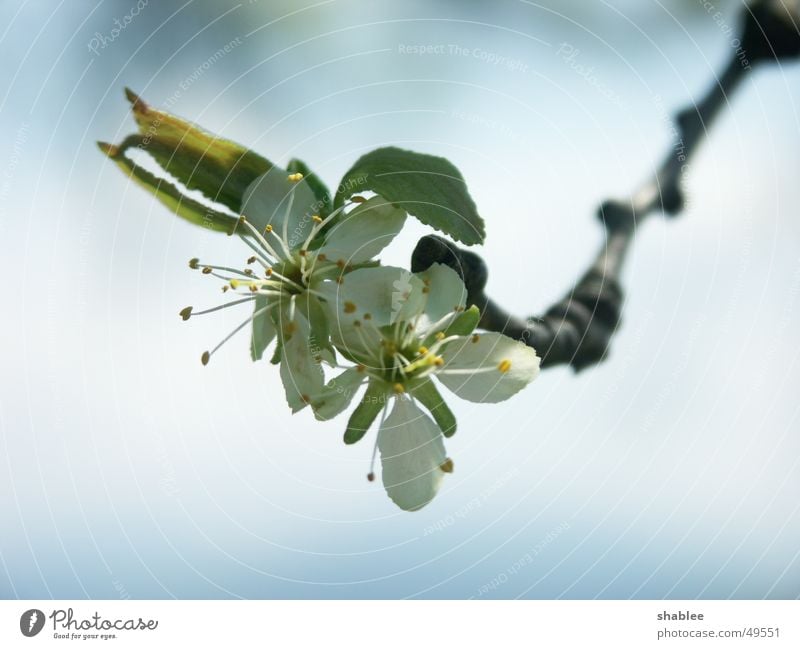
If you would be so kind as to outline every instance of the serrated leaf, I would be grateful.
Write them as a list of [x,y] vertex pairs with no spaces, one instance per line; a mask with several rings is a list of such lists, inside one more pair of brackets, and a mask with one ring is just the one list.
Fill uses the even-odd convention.
[[225,205],[237,214],[241,212],[242,197],[246,188],[257,178],[271,169],[273,164],[258,154],[236,143],[208,132],[189,122],[167,112],[152,107],[126,87],[126,95],[132,105],[132,112],[140,131],[140,137],[131,136],[131,144],[151,154],[163,169],[174,176],[189,189],[195,189],[211,200]]
[[483,243],[485,236],[485,226],[467,189],[463,178],[457,168],[445,158],[409,151],[394,147],[386,147],[371,152],[361,157],[345,175],[335,198],[335,205],[338,206],[355,193],[370,190],[402,208],[422,222],[468,245]]
[[116,163],[121,169],[142,187],[151,193],[172,212],[191,223],[212,230],[230,234],[235,229],[238,219],[230,215],[213,209],[196,200],[185,195],[180,189],[170,182],[156,176],[127,158],[119,148],[106,143],[98,142],[99,149]]
[[274,167],[268,160],[240,145],[207,132],[180,118],[150,106],[129,89],[125,93],[132,104],[132,111],[140,132],[128,136],[118,145],[98,142],[100,149],[139,184],[152,193],[173,212],[192,223],[209,229],[230,233],[236,224],[236,217],[212,208],[186,194],[184,189],[165,177],[160,177],[142,167],[126,155],[130,150],[149,153],[162,170],[189,190],[197,190],[208,200],[225,206],[236,214],[240,214],[245,190],[256,179]]

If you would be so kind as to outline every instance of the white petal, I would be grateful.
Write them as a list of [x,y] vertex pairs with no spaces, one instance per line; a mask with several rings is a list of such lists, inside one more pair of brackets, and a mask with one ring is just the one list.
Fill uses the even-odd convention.
[[293,412],[297,412],[310,403],[312,395],[319,393],[323,387],[324,378],[323,371],[310,344],[308,323],[302,315],[296,312],[295,320],[291,323],[284,321],[281,326],[285,332],[287,326],[295,329],[289,338],[283,333],[283,344],[280,368],[280,374],[284,387],[287,401]]
[[[261,315],[253,321],[251,336],[251,357],[254,361],[262,358],[263,352],[276,336],[276,329],[273,322],[271,311]],[[255,302],[255,313],[266,307],[270,304],[270,298],[263,296],[257,296]]]
[[428,289],[426,305],[424,310],[429,323],[434,323],[440,320],[443,316],[463,310],[466,304],[467,292],[463,282],[456,271],[443,264],[435,263],[426,271],[416,274],[425,282]]
[[354,368],[349,368],[331,380],[316,396],[312,397],[312,406],[315,416],[322,421],[334,418],[348,407],[359,388],[367,378],[365,373]]
[[[269,223],[278,235],[283,238],[284,224],[288,246],[292,249],[299,248],[304,242],[314,224],[312,218],[316,198],[305,180],[297,182],[288,179],[288,172],[278,167],[274,167],[254,181],[244,192],[242,213],[261,233]],[[278,243],[272,239],[267,239],[279,254],[283,254]]]
[[[443,384],[460,397],[470,401],[494,403],[508,399],[538,376],[540,360],[533,349],[525,344],[498,333],[482,333],[474,336],[465,336],[446,345],[441,352],[445,362],[437,377]],[[476,373],[467,372],[475,370],[489,370]],[[457,373],[448,374],[451,370]]]
[[387,266],[358,269],[344,275],[341,284],[327,282],[316,289],[324,294],[329,311],[331,331],[335,331],[337,327],[351,324],[355,320],[363,320],[365,314],[369,314],[371,323],[376,326],[382,326],[396,322],[413,319],[424,307],[423,283],[419,278],[405,269]]
[[412,511],[420,509],[432,500],[438,490],[445,472],[442,468],[447,459],[441,429],[407,397],[398,397],[390,415],[384,422],[379,432],[378,445],[381,454],[383,483],[389,496],[401,509]]
[[372,259],[382,251],[402,229],[406,216],[406,211],[395,207],[377,195],[359,206],[348,214],[343,216],[326,237],[324,244],[317,253],[325,255],[329,261],[355,265]]

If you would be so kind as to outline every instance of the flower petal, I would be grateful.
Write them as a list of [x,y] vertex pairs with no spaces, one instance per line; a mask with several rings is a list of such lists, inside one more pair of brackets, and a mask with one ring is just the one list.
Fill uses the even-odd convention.
[[[263,314],[253,321],[251,339],[251,358],[255,361],[261,359],[266,348],[276,336],[276,329],[272,320],[272,313],[268,312]],[[268,296],[258,295],[255,301],[255,312],[256,312],[266,307],[270,304]]]
[[294,331],[288,336],[284,333],[282,340],[282,354],[280,368],[280,374],[284,387],[287,401],[293,413],[299,411],[311,402],[311,396],[322,391],[324,378],[323,371],[311,345],[310,336],[310,327],[304,317],[297,312],[293,321],[282,323],[284,332],[287,328]]
[[478,335],[466,336],[445,345],[441,353],[444,359],[444,365],[436,375],[443,384],[460,397],[470,401],[494,403],[508,399],[538,376],[540,360],[533,349],[525,344],[498,333],[482,333]]
[[423,283],[420,279],[405,269],[387,266],[358,269],[344,275],[340,284],[328,281],[317,289],[325,295],[328,306],[332,332],[343,326],[350,325],[356,320],[362,321],[367,313],[371,323],[378,327],[414,318],[424,307]]
[[428,290],[424,312],[431,323],[438,322],[444,315],[462,311],[466,305],[467,292],[463,281],[453,269],[443,264],[436,263],[423,272],[417,274],[425,283]]
[[318,252],[325,255],[329,261],[352,265],[358,264],[372,259],[386,247],[402,229],[407,213],[378,196],[363,203],[339,220],[332,228]]
[[335,353],[330,341],[330,332],[327,312],[316,296],[307,292],[297,297],[297,307],[305,317],[310,324],[309,345],[312,349],[312,353],[331,365],[335,365]]
[[378,442],[382,463],[382,479],[388,495],[400,508],[409,511],[418,510],[431,501],[438,491],[445,469],[449,469],[441,429],[407,397],[398,397],[390,415],[383,423],[379,432]]
[[350,368],[333,378],[317,395],[313,396],[311,404],[316,418],[320,420],[328,420],[334,418],[348,407],[359,388],[367,378],[365,373],[356,368]]
[[241,211],[255,228],[263,232],[267,225],[272,225],[278,235],[282,237],[285,230],[290,249],[299,248],[309,234],[314,223],[311,218],[316,201],[314,194],[305,180],[295,181],[289,180],[287,171],[274,166],[271,170],[257,178],[245,191]]

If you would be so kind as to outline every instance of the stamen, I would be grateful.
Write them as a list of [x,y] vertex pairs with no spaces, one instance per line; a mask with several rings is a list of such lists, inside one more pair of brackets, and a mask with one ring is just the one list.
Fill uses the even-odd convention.
[[268,269],[267,275],[278,279],[293,287],[302,292],[306,290],[306,287],[303,286],[294,281],[289,278],[274,271],[274,269]]
[[199,264],[199,259],[197,258],[193,258],[189,260],[188,264],[191,269],[197,269]]
[[187,320],[194,316],[206,314],[244,303],[253,301],[254,297],[248,297],[230,302],[198,312],[193,312],[193,306],[188,306],[181,310],[179,314],[185,322]]
[[298,172],[297,173],[289,174],[287,177],[289,181],[294,182],[298,182],[303,179],[303,174]]
[[[252,242],[248,238],[243,235],[239,235],[241,240],[257,254],[256,259],[262,266],[267,267],[271,262],[268,258],[263,255],[261,250]],[[276,260],[279,258],[275,255],[274,258]]]
[[501,373],[505,373],[509,371],[511,367],[511,361],[507,359],[503,359],[499,364],[497,368]]
[[[312,241],[325,225],[341,213],[344,208],[344,205],[331,213],[323,220],[317,215],[311,216],[315,224],[301,247],[301,252],[307,252]],[[313,272],[316,261],[323,261],[327,258],[323,255],[317,256],[308,272],[309,274]]]
[[[291,213],[295,197],[294,191],[290,191],[286,209],[285,212],[283,222],[281,243],[284,250],[287,254],[287,258],[291,256],[291,252],[288,246],[288,218]],[[301,180],[302,178],[302,174],[300,174]]]
[[231,332],[218,344],[210,351],[204,352],[201,357],[201,361],[203,365],[207,365],[212,355],[217,351],[229,340],[237,333],[246,326],[276,306],[277,306],[277,301],[258,310],[238,326]]
[[[248,274],[252,274],[253,271],[248,272],[249,269],[241,270],[227,266],[215,266],[211,264],[207,264],[203,269],[203,273],[206,275],[210,274],[212,270],[219,270],[236,275],[241,275],[247,277]],[[207,267],[210,270],[206,270]]]
[[453,473],[454,468],[454,464],[452,458],[448,458],[438,467],[445,473]]
[[243,214],[238,221],[245,225],[268,254],[272,255],[276,260],[281,258],[270,245],[258,230],[248,221]]
[[355,312],[357,308],[355,304],[353,302],[347,301],[345,301],[343,309],[344,313],[350,314]]

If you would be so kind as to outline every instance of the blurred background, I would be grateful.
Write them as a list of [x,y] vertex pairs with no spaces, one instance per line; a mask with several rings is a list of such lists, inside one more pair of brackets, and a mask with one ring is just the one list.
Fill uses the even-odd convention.
[[[800,444],[797,397],[800,278],[800,66],[763,66],[747,77],[684,177],[689,206],[679,220],[652,219],[640,230],[625,275],[625,319],[606,362],[579,375],[562,368],[545,371],[524,393],[498,407],[450,400],[461,426],[446,446],[457,467],[431,505],[412,515],[396,509],[379,484],[365,481],[374,433],[352,448],[341,442],[346,417],[322,425],[307,411],[291,417],[273,367],[249,362],[247,334],[239,335],[204,369],[198,358],[247,315],[233,310],[183,323],[178,309],[218,303],[217,284],[187,269],[189,257],[242,261],[239,242],[187,225],[126,179],[96,148],[95,140],[117,142],[134,129],[123,87],[281,163],[300,156],[333,187],[359,154],[392,144],[449,158],[461,170],[488,226],[489,294],[518,315],[539,312],[567,291],[604,239],[592,213],[603,198],[627,196],[675,143],[669,114],[702,95],[731,52],[741,1],[548,0],[360,2],[354,0],[215,2],[211,0],[71,3],[30,0],[0,6],[4,66],[0,67],[0,256],[6,275],[0,332],[3,371],[0,393],[0,597],[13,598],[793,598],[800,596]],[[428,230],[413,221],[382,257],[388,263],[407,265],[414,244]],[[425,55],[411,53],[417,45],[436,47]]]

